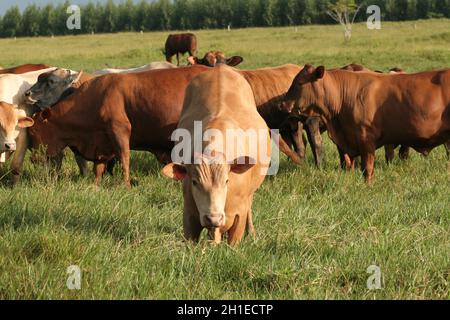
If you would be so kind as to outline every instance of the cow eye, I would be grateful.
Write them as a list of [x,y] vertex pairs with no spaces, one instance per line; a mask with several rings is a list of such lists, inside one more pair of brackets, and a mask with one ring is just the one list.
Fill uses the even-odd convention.
[[229,179],[227,179],[226,182],[227,186],[229,182]]
[[195,180],[192,181],[193,186],[197,187],[198,186],[198,182]]

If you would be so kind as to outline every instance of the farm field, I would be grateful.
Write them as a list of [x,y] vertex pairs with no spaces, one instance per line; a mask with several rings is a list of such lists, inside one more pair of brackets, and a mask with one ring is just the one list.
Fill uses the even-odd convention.
[[[360,172],[348,173],[340,171],[337,150],[326,137],[324,169],[315,169],[310,149],[304,165],[296,166],[283,155],[278,175],[267,178],[254,199],[254,221],[257,234],[255,239],[247,237],[238,247],[214,246],[204,241],[197,245],[184,243],[182,233],[182,200],[181,185],[161,177],[159,164],[151,154],[133,152],[130,171],[139,184],[130,191],[122,186],[121,171],[117,166],[114,177],[106,177],[100,189],[93,185],[93,176],[81,179],[72,155],[69,151],[61,173],[57,176],[48,168],[26,162],[22,183],[12,190],[8,185],[8,166],[0,167],[0,299],[450,299],[450,163],[442,146],[425,158],[412,151],[409,161],[396,160],[392,165],[385,165],[383,150],[378,150],[374,185],[367,187]],[[429,20],[382,24],[382,30],[371,31],[363,24],[355,24],[352,42],[345,44],[340,26],[312,26],[283,28],[197,31],[200,55],[211,49],[219,49],[230,55],[242,55],[245,61],[239,68],[252,68],[275,66],[287,63],[324,65],[330,68],[355,62],[380,71],[398,67],[410,72],[450,66],[450,20]],[[168,32],[160,32],[44,38],[0,39],[0,66],[43,62],[51,65],[89,72],[106,67],[132,67],[163,59],[162,50]],[[67,266],[78,265],[82,271],[81,290],[70,291],[67,287]],[[382,271],[382,289],[369,291],[366,282],[370,275],[366,270],[374,264]]]

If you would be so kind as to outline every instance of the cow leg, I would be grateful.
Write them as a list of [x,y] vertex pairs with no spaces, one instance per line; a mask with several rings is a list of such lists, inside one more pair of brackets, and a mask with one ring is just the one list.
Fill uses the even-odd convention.
[[179,53],[176,54],[177,60],[177,67],[178,65],[179,67],[180,63]]
[[373,182],[374,173],[375,155],[375,148],[369,145],[370,146],[366,146],[362,153],[361,158],[362,158],[361,165],[361,170],[362,170],[367,183],[370,184]]
[[12,184],[15,185],[20,181],[20,177],[22,173],[24,160],[28,146],[29,142],[28,133],[26,129],[21,129],[18,137],[16,143],[16,150],[13,155],[13,159],[11,164],[12,180]]
[[310,144],[311,146],[315,161],[317,167],[321,169],[323,157],[323,142],[322,137],[320,131],[320,119],[316,117],[312,117],[306,120],[306,130]]
[[278,136],[278,142],[280,151],[287,155],[293,162],[297,164],[301,164],[301,160],[297,153],[294,152],[279,134]]
[[62,162],[64,158],[64,154],[65,153],[61,152],[56,155],[51,157],[50,158],[50,162],[53,169],[58,173],[61,171],[62,166]]
[[396,146],[394,145],[386,145],[384,146],[385,152],[385,156],[386,162],[387,164],[391,164],[393,161],[395,157],[395,150]]
[[130,175],[130,143],[131,129],[131,125],[129,122],[124,124],[122,123],[116,124],[112,126],[112,130],[114,138],[116,144],[115,149],[116,147],[115,153],[120,160],[122,167],[123,173],[123,177],[125,184],[127,188],[131,188]]
[[303,133],[304,127],[302,122],[297,120],[295,124],[291,124],[291,129],[293,133],[293,138],[294,148],[298,155],[300,159],[304,159],[306,154],[306,140]]
[[80,176],[85,177],[88,175],[88,169],[87,162],[84,158],[77,154],[75,154],[75,160],[79,169],[80,175]]
[[399,155],[400,159],[403,160],[408,160],[409,156],[410,148],[411,147],[402,145],[400,148]]
[[113,158],[113,159],[107,162],[107,169],[106,169],[108,173],[112,176],[114,175],[114,168],[117,162],[117,158]]
[[245,232],[247,222],[247,218],[246,215],[242,216],[238,215],[236,215],[232,226],[228,232],[228,244],[234,246],[232,245],[237,245],[242,239]]
[[106,164],[103,162],[95,162],[94,165],[95,183],[96,186],[100,186],[102,179],[104,173],[106,168]]

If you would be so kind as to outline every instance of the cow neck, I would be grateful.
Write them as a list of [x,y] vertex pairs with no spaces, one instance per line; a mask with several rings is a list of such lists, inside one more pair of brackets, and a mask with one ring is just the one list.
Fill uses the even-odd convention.
[[[323,80],[325,105],[326,110],[324,115],[329,118],[335,117],[339,115],[347,106],[353,105],[354,99],[354,94],[351,92],[355,92],[355,83],[351,80],[353,74],[345,71],[345,77],[341,70],[334,70],[328,72]],[[353,90],[348,90],[351,88]]]

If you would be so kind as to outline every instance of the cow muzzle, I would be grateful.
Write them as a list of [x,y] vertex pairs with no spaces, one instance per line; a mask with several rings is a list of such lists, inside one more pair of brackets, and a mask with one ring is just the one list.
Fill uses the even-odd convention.
[[211,214],[209,215],[205,215],[203,218],[203,226],[206,228],[219,228],[225,225],[225,215],[223,214]]
[[10,143],[5,143],[3,149],[4,147],[4,151],[15,151],[16,149],[16,143],[14,142]]

